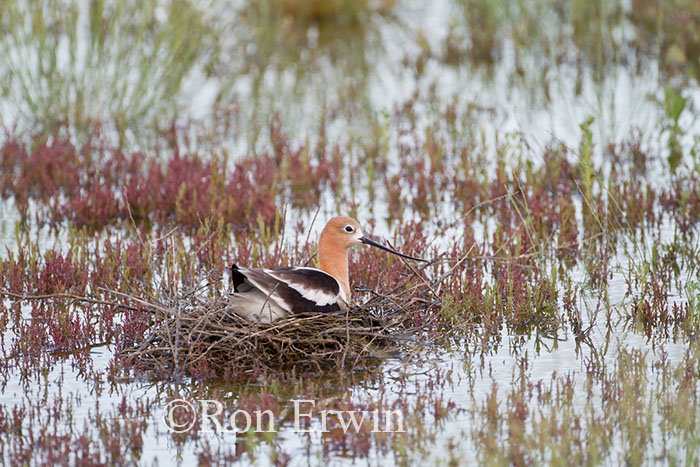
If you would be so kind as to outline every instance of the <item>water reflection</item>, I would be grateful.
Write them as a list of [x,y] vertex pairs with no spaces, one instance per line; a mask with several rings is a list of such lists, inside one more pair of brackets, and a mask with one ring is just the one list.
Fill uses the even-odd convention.
[[[166,121],[179,115],[177,101],[198,101],[203,95],[187,92],[201,83],[214,83],[211,100],[218,109],[239,105],[238,122],[252,146],[264,138],[267,128],[299,128],[290,139],[300,144],[315,135],[318,121],[341,122],[340,133],[360,133],[363,119],[390,105],[401,80],[415,97],[382,127],[373,118],[377,153],[402,145],[412,146],[413,162],[425,161],[422,139],[444,131],[422,132],[421,123],[438,113],[445,95],[476,97],[516,115],[561,139],[560,125],[588,131],[592,121],[587,114],[597,110],[606,129],[619,120],[626,126],[648,118],[649,128],[642,128],[653,151],[662,152],[658,131],[671,131],[670,145],[689,154],[687,118],[693,102],[683,90],[697,74],[697,36],[682,33],[698,31],[696,4],[682,1],[654,5],[593,2],[463,0],[427,6],[407,2],[338,0],[334,2],[282,0],[196,3],[163,0],[156,8],[136,5],[126,0],[107,4],[92,2],[35,3],[0,2],[4,56],[0,55],[0,65],[11,71],[2,96],[29,129],[78,129],[88,133],[99,120],[111,121],[121,135],[144,124],[144,131],[157,131],[156,119]],[[474,320],[464,332],[397,359],[378,362],[375,369],[337,377],[313,377],[285,386],[188,381],[183,383],[114,380],[108,395],[99,389],[110,376],[113,349],[93,351],[87,372],[53,366],[38,389],[7,372],[0,408],[44,403],[17,425],[39,427],[55,404],[46,396],[69,394],[57,433],[85,431],[108,440],[110,425],[98,433],[92,428],[102,422],[99,407],[116,421],[141,399],[164,401],[172,397],[223,400],[227,408],[272,406],[282,429],[278,439],[249,439],[251,459],[258,443],[304,459],[332,457],[340,451],[325,441],[294,435],[285,408],[295,396],[321,397],[368,405],[377,398],[402,408],[414,431],[389,447],[378,443],[370,457],[400,463],[406,455],[431,459],[445,455],[444,447],[471,454],[483,439],[473,436],[490,401],[503,408],[527,379],[537,384],[583,371],[610,382],[619,378],[609,369],[622,354],[621,366],[648,351],[648,364],[639,372],[659,386],[666,383],[653,369],[664,356],[677,365],[697,334],[687,337],[677,327],[657,327],[629,318],[633,304],[627,294],[635,265],[654,265],[640,248],[631,251],[609,244],[616,234],[590,219],[583,223],[584,207],[574,198],[578,232],[591,225],[601,228],[587,234],[606,233],[605,240],[586,242],[585,264],[566,263],[574,285],[579,288],[582,314],[565,316],[555,293],[548,311],[526,302],[522,307],[538,316],[551,312],[553,328],[503,323],[488,328]],[[143,463],[156,459],[207,461],[206,454],[228,441],[172,436],[161,429],[158,410],[139,412],[144,449],[133,456]],[[458,118],[459,104],[444,114],[465,123],[444,130],[456,142],[441,149],[488,154],[474,167],[490,171],[486,136],[473,146],[462,142],[497,125],[485,111]],[[475,202],[465,188],[457,213],[436,202],[426,216],[458,218]],[[375,166],[351,175],[358,191],[372,190]],[[0,237],[14,253],[21,239],[7,222],[0,228]],[[534,110],[518,103],[532,99],[550,114],[551,125],[541,125]],[[69,245],[67,229],[57,237],[42,233],[38,245]],[[656,74],[645,75],[658,64],[662,78],[674,77],[671,88],[658,87]],[[376,218],[389,210],[379,194],[360,194],[377,203]],[[579,392],[566,403],[582,410],[591,393]],[[658,234],[663,244],[674,245],[674,225]],[[2,202],[2,211],[9,220],[19,218],[10,200]],[[636,174],[642,187],[655,169],[643,167]],[[585,101],[563,119],[559,108],[573,102]],[[405,200],[397,199],[395,213],[411,218]],[[445,247],[465,233],[461,226],[445,236]],[[604,270],[605,280],[588,282],[595,270]],[[619,167],[612,148],[599,152]],[[567,390],[587,384],[585,376],[573,386],[561,379]],[[397,186],[410,178],[405,174],[386,186]],[[21,13],[32,19],[34,30],[19,19]],[[343,159],[354,151],[351,145],[340,148]],[[688,264],[681,272],[690,278],[696,267]],[[661,295],[682,294],[679,285]],[[618,235],[644,234],[631,228]],[[491,212],[481,221],[497,223]],[[640,100],[655,108],[639,110]],[[6,430],[11,443],[23,443]],[[647,95],[664,95],[660,100],[645,99]],[[9,330],[3,336],[8,342],[15,338]],[[590,407],[604,407],[596,397]],[[657,53],[655,40],[663,36]],[[29,52],[26,63],[20,53]]]
[[[620,86],[620,80],[642,75],[647,82],[658,71],[662,80],[675,77],[674,88],[692,87],[700,54],[698,4],[680,1],[654,5],[619,0],[601,4],[593,2],[452,0],[425,4],[408,0],[347,1],[247,0],[169,0],[146,4],[129,0],[105,3],[73,0],[58,2],[9,0],[1,3],[0,70],[7,78],[2,84],[3,125],[18,124],[22,130],[53,132],[60,130],[91,132],[99,125],[114,129],[121,143],[128,139],[141,142],[148,130],[169,131],[171,119],[193,117],[209,119],[221,109],[236,107],[241,130],[253,147],[276,118],[292,129],[315,130],[319,120],[339,120],[355,132],[372,131],[366,123],[374,114],[437,84],[442,96],[480,94],[480,90],[527,100],[555,113],[581,96],[594,96],[603,119],[608,112],[603,105]],[[651,86],[639,86],[644,94]]]
[[700,47],[700,7],[697,2],[677,1],[658,3],[618,0],[598,2],[546,0],[522,1],[455,0],[454,4],[458,13],[453,20],[451,29],[445,40],[445,61],[455,63],[470,62],[474,65],[492,69],[512,59],[512,82],[539,79],[547,92],[548,69],[566,65],[573,66],[578,73],[576,95],[582,91],[581,75],[590,73],[596,83],[601,83],[616,67],[628,67],[636,74],[643,74],[648,67],[657,67],[666,78],[677,76],[684,81],[697,76]]
[[389,0],[374,2],[319,1],[299,2],[288,0],[265,0],[233,5],[226,3],[218,7],[230,13],[221,16],[219,23],[219,60],[212,73],[220,83],[216,103],[224,105],[233,100],[239,102],[241,109],[251,123],[248,129],[249,137],[253,142],[274,117],[298,129],[294,122],[303,121],[308,127],[316,123],[320,115],[342,113],[349,115],[359,112],[361,116],[366,116],[366,110],[373,109],[368,90],[377,64],[385,60],[386,46],[383,29],[398,23],[392,12],[394,1]]
[[143,2],[132,0],[113,2],[76,0],[48,1],[29,1],[8,0],[0,3],[0,72],[3,76],[2,95],[6,112],[4,125],[18,124],[20,130],[31,132],[43,131],[50,134],[60,131],[76,132],[82,135],[91,134],[100,124],[114,130],[122,140],[127,131],[137,132],[144,123],[173,116],[180,103],[184,80],[196,65],[207,59],[206,43],[211,39],[201,11],[188,1]]

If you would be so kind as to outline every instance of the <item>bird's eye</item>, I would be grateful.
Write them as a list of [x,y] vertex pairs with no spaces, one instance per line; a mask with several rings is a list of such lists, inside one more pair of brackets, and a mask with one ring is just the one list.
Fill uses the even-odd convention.
[[351,233],[355,230],[354,229],[352,226],[348,225],[345,227],[345,231],[349,233]]

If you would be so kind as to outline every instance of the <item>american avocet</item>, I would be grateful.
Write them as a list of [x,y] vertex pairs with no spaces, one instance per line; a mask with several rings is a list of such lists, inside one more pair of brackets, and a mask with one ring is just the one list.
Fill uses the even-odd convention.
[[351,296],[348,273],[348,249],[357,244],[368,244],[408,259],[427,262],[425,260],[405,255],[365,237],[358,222],[348,217],[336,217],[329,220],[320,235],[318,253],[319,269],[307,267],[296,267],[277,269],[257,269],[241,268],[233,263],[231,270],[234,293],[229,295],[232,310],[238,314],[253,321],[268,322],[296,313],[337,311],[345,308]]

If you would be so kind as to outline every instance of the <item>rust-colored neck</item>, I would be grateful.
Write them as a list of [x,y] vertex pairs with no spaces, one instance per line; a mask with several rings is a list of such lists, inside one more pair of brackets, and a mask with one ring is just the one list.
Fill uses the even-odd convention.
[[319,240],[319,269],[333,276],[338,281],[345,296],[345,299],[349,301],[351,295],[350,293],[348,267],[348,253],[347,248],[339,246],[333,242],[333,238],[324,231]]

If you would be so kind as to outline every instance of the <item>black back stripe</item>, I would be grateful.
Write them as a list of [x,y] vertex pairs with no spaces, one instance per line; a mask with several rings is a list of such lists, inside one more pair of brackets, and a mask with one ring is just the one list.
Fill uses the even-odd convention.
[[271,271],[276,277],[285,282],[297,285],[307,290],[318,290],[323,293],[332,296],[337,296],[340,291],[340,286],[337,280],[332,276],[318,269],[306,268],[284,268]]
[[246,281],[246,277],[240,270],[234,262],[231,267],[231,279],[233,284],[234,292],[239,292],[240,286]]
[[323,312],[339,311],[341,309],[338,301],[322,306],[317,305],[316,302],[309,300],[301,295],[302,294],[283,283],[277,288],[276,293],[290,306],[292,313]]

